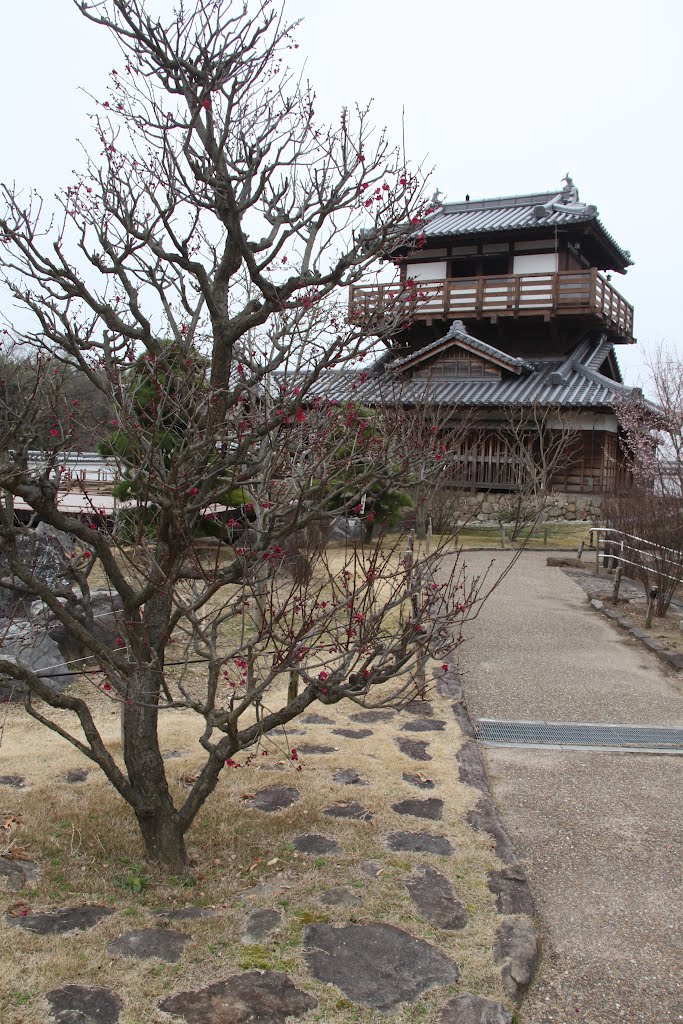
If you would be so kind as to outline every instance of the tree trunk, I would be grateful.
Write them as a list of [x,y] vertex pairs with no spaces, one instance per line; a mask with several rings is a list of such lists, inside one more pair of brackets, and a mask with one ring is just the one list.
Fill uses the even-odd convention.
[[144,842],[147,858],[172,874],[182,875],[187,867],[187,858],[183,832],[180,826],[179,817],[169,800],[153,812],[136,811],[136,816]]
[[148,858],[172,873],[182,873],[186,866],[186,856],[180,820],[170,793],[158,737],[158,700],[160,671],[147,667],[132,676],[129,692],[135,696],[124,704],[124,756],[129,780],[134,796],[133,809],[139,824]]

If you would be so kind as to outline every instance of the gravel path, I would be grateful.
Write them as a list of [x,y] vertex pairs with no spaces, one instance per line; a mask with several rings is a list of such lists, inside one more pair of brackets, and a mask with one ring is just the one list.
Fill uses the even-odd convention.
[[[683,1021],[683,905],[681,879],[683,856],[683,758],[592,752],[486,748],[485,753],[495,799],[527,871],[537,905],[544,952],[542,966],[519,1015],[519,1024],[673,1024]],[[661,668],[657,659],[589,610],[584,592],[559,569],[545,567],[545,553],[525,553],[468,631],[473,640],[459,649],[464,684],[471,716],[667,725],[683,724],[683,689],[678,679]],[[482,568],[489,560],[484,554],[468,555],[472,568]]]

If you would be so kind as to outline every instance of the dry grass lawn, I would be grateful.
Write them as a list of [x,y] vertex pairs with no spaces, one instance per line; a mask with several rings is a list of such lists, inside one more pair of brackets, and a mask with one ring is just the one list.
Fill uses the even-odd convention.
[[[387,922],[402,927],[436,945],[460,965],[461,983],[431,990],[418,1002],[397,1011],[394,1021],[435,1023],[445,999],[462,990],[503,998],[492,956],[493,935],[499,920],[485,880],[488,871],[500,867],[487,836],[469,829],[464,816],[477,799],[477,791],[459,782],[454,755],[462,739],[447,702],[430,693],[435,715],[448,723],[444,732],[403,735],[429,741],[434,760],[420,764],[401,754],[393,741],[408,713],[369,726],[374,735],[358,741],[333,734],[336,726],[365,727],[348,719],[358,708],[349,703],[314,710],[334,719],[334,725],[307,724],[304,717],[288,735],[266,741],[267,754],[252,768],[227,769],[188,837],[193,866],[188,877],[166,878],[146,863],[130,811],[96,769],[69,744],[24,716],[21,708],[9,707],[1,750],[2,773],[26,776],[26,790],[0,787],[3,846],[39,862],[43,874],[35,889],[3,893],[0,926],[0,1018],[4,1024],[37,1024],[48,1019],[44,993],[64,983],[110,987],[125,1000],[120,1024],[144,1024],[169,1019],[154,1008],[161,998],[254,968],[284,971],[319,1001],[304,1020],[336,1024],[380,1024],[385,1015],[350,1003],[337,988],[317,982],[307,973],[300,948],[305,923]],[[153,910],[188,905],[212,906],[221,912],[213,919],[174,921],[171,926],[192,936],[178,965],[113,957],[106,950],[107,943],[126,930],[161,925]],[[471,917],[465,930],[450,933],[434,927],[415,908],[403,884],[416,864],[429,863],[448,876]],[[115,907],[118,912],[88,931],[47,938],[7,925],[4,912],[21,899],[35,911],[94,902]],[[162,712],[160,727],[164,750],[183,753],[167,761],[168,774],[180,800],[186,779],[201,763],[198,720],[192,713]],[[457,851],[453,857],[390,853],[384,839],[392,829],[432,832],[449,836]],[[274,908],[282,913],[282,928],[262,945],[242,945],[241,936],[246,915],[254,908]],[[300,800],[286,810],[268,814],[249,808],[245,797],[275,783],[295,786]],[[442,822],[399,816],[390,806],[399,799],[431,796],[445,800]],[[337,840],[343,852],[337,856],[311,857],[296,852],[291,842],[298,833],[316,832]],[[374,817],[371,822],[341,820],[321,815],[328,804],[351,799],[360,801]],[[96,698],[98,721],[114,753],[120,755],[118,714],[104,697]],[[363,898],[357,906],[325,906],[319,895],[331,886],[345,886]],[[301,756],[300,771],[285,755],[300,743],[334,745],[333,754]],[[335,768],[355,768],[370,784],[365,787],[340,785],[332,780]],[[402,773],[419,771],[436,782],[435,790],[421,791],[402,781]],[[85,784],[64,783],[64,772],[81,767],[91,769]],[[358,866],[368,857],[381,863],[381,875],[372,880]]]
[[654,639],[658,640],[664,644],[669,651],[683,653],[683,631],[680,626],[681,616],[671,611],[664,617],[654,617],[649,629],[645,628],[646,615],[647,611],[644,598],[642,604],[631,601],[625,608],[625,613],[634,626],[644,630]]

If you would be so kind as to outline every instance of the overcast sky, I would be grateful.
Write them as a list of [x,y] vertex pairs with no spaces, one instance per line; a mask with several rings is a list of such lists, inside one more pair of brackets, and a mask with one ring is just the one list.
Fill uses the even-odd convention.
[[[561,4],[540,0],[485,0],[479,3],[390,0],[346,0],[342,5],[316,0],[289,0],[289,18],[303,18],[295,60],[306,60],[306,73],[319,94],[318,114],[332,116],[343,105],[375,99],[375,121],[387,125],[398,142],[404,109],[408,155],[434,167],[434,182],[450,201],[558,189],[565,171],[572,174],[582,200],[596,205],[605,227],[637,262],[624,279],[616,275],[613,283],[636,308],[635,331],[640,345],[618,350],[628,383],[642,381],[646,350],[663,340],[683,353],[680,310],[683,294],[680,248],[683,232],[681,113],[683,90],[683,9],[678,0],[582,0]],[[3,56],[0,65],[0,179],[31,185],[48,194],[69,181],[70,171],[82,163],[77,139],[89,140],[87,112],[92,103],[79,86],[103,97],[108,72],[121,62],[107,34],[84,21],[70,0],[2,0]],[[150,8],[171,10],[173,0],[152,0]]]

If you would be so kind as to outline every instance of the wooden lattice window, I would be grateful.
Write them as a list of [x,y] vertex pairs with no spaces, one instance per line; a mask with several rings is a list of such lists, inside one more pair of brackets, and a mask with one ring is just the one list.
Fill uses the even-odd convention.
[[445,379],[449,380],[470,379],[500,379],[501,373],[499,368],[481,359],[463,353],[462,355],[452,356],[436,361],[429,365],[420,369],[415,375],[421,379]]

